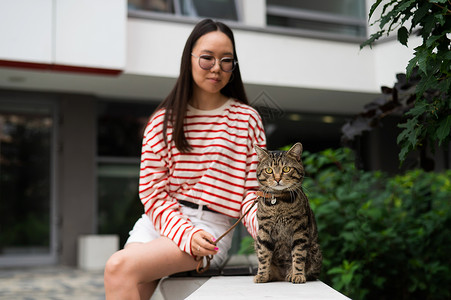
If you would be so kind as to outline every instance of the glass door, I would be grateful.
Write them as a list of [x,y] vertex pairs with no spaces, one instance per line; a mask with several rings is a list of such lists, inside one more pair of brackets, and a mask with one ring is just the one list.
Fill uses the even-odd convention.
[[54,103],[33,98],[31,101],[17,100],[17,95],[11,94],[5,96],[0,94],[0,266],[9,266],[40,264],[50,264],[56,262],[56,249],[54,183],[55,132],[56,128]]

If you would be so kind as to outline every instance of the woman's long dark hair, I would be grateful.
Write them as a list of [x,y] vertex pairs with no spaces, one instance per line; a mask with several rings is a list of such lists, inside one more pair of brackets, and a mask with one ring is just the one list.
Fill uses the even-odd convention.
[[[167,145],[167,135],[166,135],[168,124],[173,125],[173,139],[177,148],[181,152],[189,152],[191,148],[185,136],[183,127],[188,103],[193,94],[193,82],[191,58],[192,49],[199,38],[210,32],[219,30],[228,36],[232,43],[233,47],[234,58],[238,61],[233,33],[229,27],[223,23],[214,21],[210,19],[206,19],[199,22],[194,28],[187,40],[182,55],[180,73],[179,77],[173,89],[156,110],[163,108],[166,110],[163,127],[163,133],[164,139]],[[238,63],[232,74],[232,78],[220,92],[227,97],[233,98],[247,105],[248,101],[240,73],[239,65]]]

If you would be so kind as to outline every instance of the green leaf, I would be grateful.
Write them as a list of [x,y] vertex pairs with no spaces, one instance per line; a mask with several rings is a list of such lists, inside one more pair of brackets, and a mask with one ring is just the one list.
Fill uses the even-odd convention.
[[[408,133],[408,131],[407,130],[403,130],[398,136],[397,139],[397,143],[400,144],[403,140],[407,139]],[[401,128],[406,128],[406,124],[399,124],[398,127]]]
[[364,48],[366,46],[370,46],[370,48],[372,48],[372,44],[377,40],[383,35],[384,31],[378,31],[370,36],[370,38],[361,44],[360,45],[360,49]]
[[447,138],[451,137],[450,136],[451,122],[451,115],[448,115],[446,118],[441,121],[440,122],[436,132],[437,137],[439,140],[439,145],[441,145],[441,142]]
[[400,152],[398,156],[401,163],[406,159],[407,155],[410,151],[411,150],[411,146],[407,144],[403,144]]
[[451,51],[446,53],[442,56],[444,60],[451,60]]
[[436,20],[442,27],[445,23],[445,19],[443,15],[441,14],[436,14],[435,17]]
[[407,120],[405,124],[405,129],[407,132],[405,136],[406,142],[410,143],[415,148],[418,142],[419,133],[420,133],[423,127],[418,121],[418,117],[414,117],[412,118]]
[[435,19],[434,15],[430,14],[424,19],[424,22],[422,22],[423,27],[421,31],[422,32],[423,40],[426,40],[427,38],[430,34],[435,26]]
[[383,0],[378,0],[371,6],[369,14],[369,19],[371,18],[374,12],[379,5],[382,1]]
[[[416,118],[419,116],[420,116],[427,111],[429,105],[427,102],[423,102],[417,101],[415,104],[415,106],[409,110],[406,114]],[[416,120],[408,120],[416,123],[418,121]],[[408,121],[407,123],[409,123]]]
[[340,238],[341,236],[346,242],[346,240],[349,241],[353,241],[355,238],[353,233],[349,232],[344,232],[340,234]]
[[418,129],[413,129],[408,136],[408,144],[409,142],[412,148],[416,148],[416,147],[418,143],[418,137],[417,132],[418,134]]
[[410,0],[408,1],[403,2],[405,3],[401,3],[404,1],[397,1],[402,4],[396,6],[395,9],[398,12],[402,14],[406,14],[410,12],[411,10],[415,5],[415,2],[418,0]]
[[382,16],[380,20],[380,28],[382,29],[386,24],[391,22],[391,24],[388,30],[390,33],[391,29],[391,27],[396,21],[399,16],[397,13],[398,12],[394,9],[390,11],[387,14]]
[[[397,0],[393,0],[389,2],[384,5],[382,11],[381,16],[383,16],[387,10],[393,3],[397,3]],[[381,28],[383,27],[381,24]],[[393,10],[394,9],[390,10],[393,11]]]
[[420,47],[416,47],[421,49],[417,52],[418,60],[418,65],[420,69],[423,73],[427,74],[427,70],[428,54],[426,49],[422,46]]
[[407,67],[406,68],[406,73],[407,79],[409,79],[413,70],[417,65],[419,57],[416,55],[410,60]]
[[427,39],[426,44],[426,45],[428,48],[432,46],[441,36],[434,35],[436,36],[431,36]]
[[403,26],[398,30],[397,35],[398,41],[402,44],[406,46],[407,46],[407,42],[409,34],[407,28]]
[[432,76],[423,76],[420,81],[417,85],[416,90],[417,99],[421,98],[422,97],[424,92],[431,89],[435,89],[437,88],[439,83],[435,77],[431,75]]
[[431,6],[429,3],[424,3],[426,4],[421,5],[415,12],[414,16],[412,20],[412,26],[414,26],[421,22],[424,16],[428,13]]
[[[442,80],[437,87],[438,90],[445,94],[446,92],[451,90],[451,76],[446,79]],[[446,103],[448,103],[448,107],[451,108],[451,101],[442,100],[444,105],[441,109],[445,109],[446,107]]]

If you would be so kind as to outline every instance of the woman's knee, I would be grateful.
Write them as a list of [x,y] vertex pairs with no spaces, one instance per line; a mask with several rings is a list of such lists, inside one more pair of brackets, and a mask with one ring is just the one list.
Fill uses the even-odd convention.
[[124,281],[124,277],[130,279],[125,281],[127,282],[134,276],[129,276],[132,274],[132,270],[131,263],[127,256],[126,252],[124,250],[120,250],[112,255],[107,261],[105,267],[104,275],[106,284],[119,284]]

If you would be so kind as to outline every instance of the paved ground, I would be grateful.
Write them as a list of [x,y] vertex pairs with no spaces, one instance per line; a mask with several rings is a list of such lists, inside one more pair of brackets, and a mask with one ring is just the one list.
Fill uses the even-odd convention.
[[[60,266],[46,266],[44,267],[22,268],[7,269],[9,268],[0,268],[0,300],[8,300],[105,300],[103,277],[103,271],[85,271],[75,268]],[[161,292],[157,291],[151,300],[162,300]]]
[[63,300],[96,299],[105,299],[103,280],[103,272],[89,272],[67,267],[57,266],[43,267],[12,269],[0,269],[0,299],[29,300],[39,300],[43,299],[56,300],[65,299]]
[[[72,267],[58,266],[44,266],[42,267],[18,268],[0,268],[0,300],[96,300],[105,299],[103,276],[103,271],[86,271]],[[233,256],[226,265],[230,267],[224,271],[230,272],[239,272],[233,275],[243,275],[242,270],[243,266],[249,271],[247,264],[251,266],[256,263],[256,258],[243,256]],[[150,300],[163,300],[162,293],[158,290]],[[235,265],[241,268],[234,268]]]

